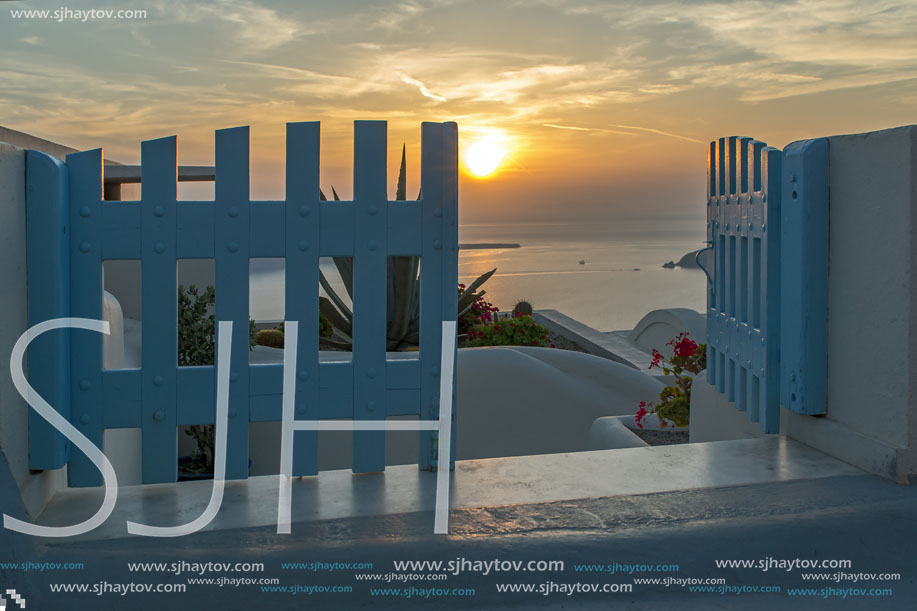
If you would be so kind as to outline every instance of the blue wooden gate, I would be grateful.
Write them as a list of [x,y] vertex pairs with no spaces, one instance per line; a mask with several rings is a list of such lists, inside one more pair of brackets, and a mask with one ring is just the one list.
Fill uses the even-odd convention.
[[708,157],[707,236],[713,251],[713,272],[708,294],[707,319],[707,379],[754,422],[759,422],[762,431],[775,434],[779,429],[780,280],[781,180],[782,151],[747,137],[728,137],[711,142]]
[[[319,362],[317,324],[300,324],[295,409],[297,419],[385,420],[387,416],[414,415],[423,420],[437,419],[443,321],[457,317],[457,129],[455,123],[422,124],[422,200],[389,203],[386,176],[386,122],[356,121],[354,148],[354,202],[324,202],[319,197],[319,123],[313,122],[287,124],[286,201],[250,201],[248,126],[215,132],[215,201],[177,201],[176,137],[143,142],[141,202],[103,201],[103,157],[100,149],[67,155],[66,165],[42,153],[30,152],[27,165],[30,324],[66,316],[102,319],[102,261],[113,259],[140,259],[142,268],[142,368],[104,371],[101,335],[83,331],[59,332],[37,339],[29,354],[32,386],[100,448],[105,429],[141,428],[143,483],[174,482],[177,476],[177,427],[215,421],[215,367],[177,367],[176,263],[178,259],[215,259],[216,320],[234,321],[230,383],[227,479],[248,477],[249,422],[281,421],[282,364],[249,365],[249,259],[259,257],[285,258],[285,317],[307,323],[318,319],[319,257],[354,257],[354,345],[352,362]],[[386,356],[386,272],[388,256],[421,256],[421,348],[418,359],[390,360]],[[30,461],[33,469],[54,469],[69,464],[70,486],[101,485],[101,475],[88,459],[34,413],[30,426]],[[384,431],[355,431],[353,472],[385,470]],[[317,431],[297,431],[293,470],[298,476],[318,473]],[[418,464],[425,470],[435,466],[435,432],[421,431]]]

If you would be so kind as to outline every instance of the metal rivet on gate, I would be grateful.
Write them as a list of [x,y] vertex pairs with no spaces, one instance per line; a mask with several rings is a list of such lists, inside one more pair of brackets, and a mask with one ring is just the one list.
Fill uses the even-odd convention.
[[438,207],[434,209],[433,213],[434,217],[439,218],[441,218],[443,214],[442,207]]
[[228,411],[228,416],[231,418],[235,418],[237,414],[237,410],[234,408],[230,408]]
[[436,239],[433,241],[433,245],[434,249],[441,249],[442,245],[442,244],[441,240],[437,239]]
[[79,386],[80,390],[85,391],[89,390],[90,386],[90,382],[89,381],[84,379],[84,380],[80,381]]
[[239,215],[239,208],[236,206],[232,206],[228,208],[227,213],[229,217],[234,218],[238,217]]
[[762,224],[762,232],[766,232],[767,230],[767,226],[766,224]]
[[297,406],[296,413],[299,415],[305,415],[306,413],[306,405],[301,403]]
[[299,208],[298,212],[301,217],[305,217],[309,215],[311,210],[311,207],[307,204],[302,204]]
[[376,408],[376,404],[374,401],[371,401],[367,402],[366,407],[367,411],[372,412],[374,412]]
[[153,415],[153,419],[158,422],[163,421],[165,417],[164,411],[162,410],[156,410]]
[[90,423],[91,419],[89,415],[88,414],[84,414],[80,416],[80,420],[81,424],[86,425]]
[[304,371],[300,371],[302,372],[299,372],[298,377],[299,380],[304,382],[308,380],[309,374],[308,376],[308,372]]
[[375,216],[378,212],[378,206],[375,204],[371,204],[367,207],[367,211],[370,216]]
[[158,387],[162,386],[163,382],[164,381],[162,376],[157,375],[155,376],[154,376],[152,381],[153,385]]
[[91,212],[90,208],[88,206],[84,206],[80,208],[80,216],[84,218],[88,218],[90,216]]
[[762,200],[763,202],[767,202],[767,195],[765,192],[762,196]]
[[760,342],[763,346],[766,342],[766,341],[765,337],[761,337],[760,340]]
[[790,180],[792,183],[796,183],[797,181],[797,176],[794,174],[793,176],[792,174]]
[[438,376],[440,372],[440,369],[438,365],[433,365],[435,366],[431,367],[430,374],[433,376]]
[[153,212],[154,216],[159,217],[160,217],[164,216],[165,212],[165,210],[163,206],[158,205],[154,207]]
[[159,254],[161,254],[165,251],[165,247],[164,243],[161,242],[157,242],[154,246],[154,251]]
[[238,242],[232,241],[227,244],[227,250],[230,252],[234,253],[238,251],[239,247],[239,246]]
[[725,227],[726,231],[729,231],[731,226],[728,222]]
[[367,245],[367,247],[370,251],[374,251],[378,248],[378,244],[376,240],[370,240]]
[[304,252],[308,250],[310,246],[310,243],[306,240],[300,240],[297,244],[299,250]]
[[737,223],[736,230],[737,232],[741,232],[742,228],[742,224],[740,222],[738,225]]
[[239,376],[238,373],[239,372],[231,372],[230,375],[230,381],[233,382],[237,381]]
[[798,198],[798,194],[797,191],[794,190],[791,194],[792,199],[796,200]]
[[375,368],[371,367],[366,370],[366,374],[368,378],[372,379],[376,377],[377,375],[377,371]]
[[754,227],[754,225],[753,223],[749,223],[748,228],[749,231],[752,231]]
[[84,253],[89,253],[91,250],[91,244],[87,241],[85,241],[80,244],[80,251]]

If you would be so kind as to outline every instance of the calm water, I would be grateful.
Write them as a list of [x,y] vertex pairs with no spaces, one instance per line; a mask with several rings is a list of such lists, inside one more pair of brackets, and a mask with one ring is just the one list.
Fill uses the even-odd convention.
[[[665,269],[660,266],[670,260],[678,261],[685,253],[701,247],[705,234],[703,220],[626,220],[612,222],[592,223],[467,225],[460,227],[460,241],[464,243],[519,243],[523,247],[515,249],[461,250],[459,260],[459,281],[468,284],[479,275],[495,267],[498,272],[484,286],[487,300],[507,311],[520,299],[527,299],[537,309],[556,309],[599,330],[631,329],[649,310],[671,307],[686,307],[702,311],[705,304],[705,276],[700,270]],[[283,273],[276,260],[257,260],[252,262],[251,311],[256,320],[283,319]],[[330,281],[335,284],[336,275],[330,263],[323,266]]]

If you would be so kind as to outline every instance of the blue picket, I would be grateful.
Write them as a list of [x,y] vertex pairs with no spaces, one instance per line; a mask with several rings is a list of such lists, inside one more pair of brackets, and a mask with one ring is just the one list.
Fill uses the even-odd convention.
[[176,272],[177,143],[174,136],[142,143],[141,152],[142,166],[141,219],[141,296],[143,320],[142,329],[141,383],[142,477],[144,483],[174,482],[177,477],[177,448],[176,369],[177,347]]
[[[354,252],[353,311],[354,315],[353,358],[354,393],[353,420],[386,420],[386,397],[387,254],[388,250],[387,222],[388,206],[386,168],[387,140],[385,123],[376,121],[356,121],[354,135]],[[354,432],[353,457],[353,472],[360,473],[382,471],[385,466],[385,432]]]
[[[102,319],[102,217],[101,213],[102,187],[102,150],[96,149],[68,155],[66,161],[68,169],[70,218],[70,316],[75,317]],[[102,370],[102,335],[84,330],[73,330],[71,334],[70,348],[71,404],[71,423],[99,448],[103,447]],[[95,486],[103,484],[101,474],[83,453],[73,448],[67,475],[71,486]]]
[[[320,126],[318,122],[287,124],[285,228],[285,312],[296,315],[289,318],[302,321],[299,327],[297,347],[297,378],[294,417],[300,419],[319,420],[318,303],[319,267],[321,244],[321,213],[319,179]],[[314,475],[318,473],[318,431],[300,431],[295,434],[293,465],[293,475]]]
[[249,127],[217,130],[215,141],[215,198],[214,202],[215,318],[220,321],[233,321],[233,327],[228,416],[227,479],[245,479],[249,474],[249,260],[250,218]]

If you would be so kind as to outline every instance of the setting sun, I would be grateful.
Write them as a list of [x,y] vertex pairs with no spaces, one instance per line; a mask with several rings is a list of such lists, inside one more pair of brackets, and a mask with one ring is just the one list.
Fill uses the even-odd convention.
[[507,155],[507,149],[500,138],[488,136],[474,142],[465,149],[464,156],[464,163],[469,172],[475,176],[482,178],[491,175],[500,167]]

